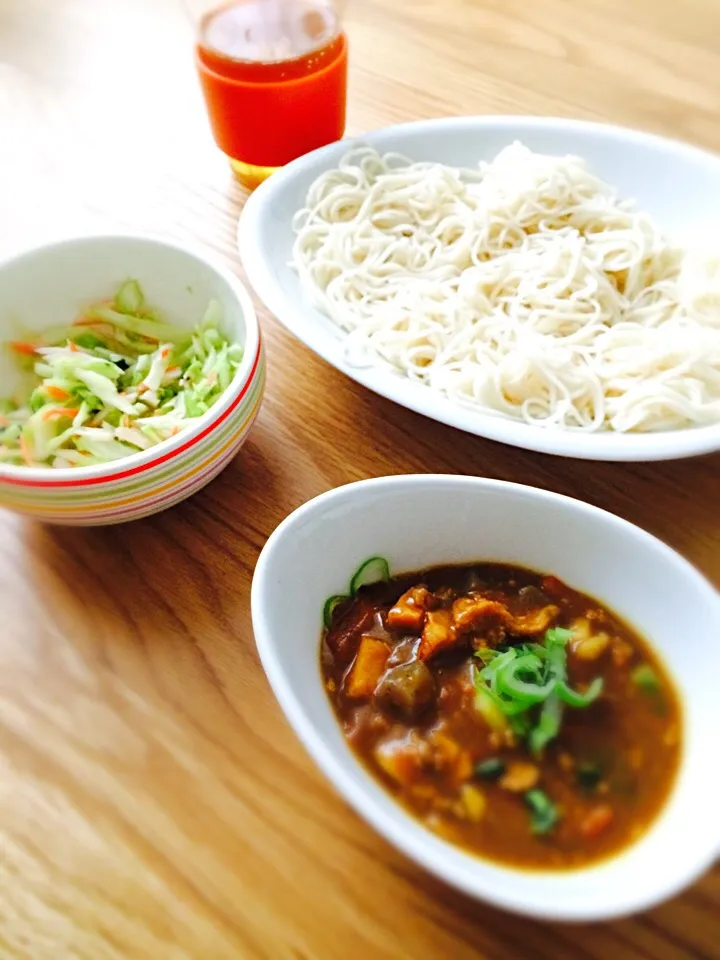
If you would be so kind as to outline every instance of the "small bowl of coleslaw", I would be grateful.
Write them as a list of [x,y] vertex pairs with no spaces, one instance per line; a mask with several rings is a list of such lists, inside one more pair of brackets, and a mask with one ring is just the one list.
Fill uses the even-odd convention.
[[0,263],[0,505],[38,519],[65,524],[105,524],[132,520],[164,509],[195,493],[224,467],[243,444],[263,399],[265,365],[256,314],[247,291],[232,273],[190,248],[147,237],[108,235],[59,241]]

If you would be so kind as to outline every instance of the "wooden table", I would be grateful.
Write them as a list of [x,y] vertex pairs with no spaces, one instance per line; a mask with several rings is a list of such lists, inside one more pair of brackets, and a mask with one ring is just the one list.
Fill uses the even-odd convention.
[[[274,525],[305,500],[347,480],[408,471],[458,472],[526,482],[586,499],[640,524],[678,548],[720,585],[719,458],[644,466],[570,462],[515,450],[458,433],[369,394],[314,357],[261,311],[271,365],[267,398],[250,440],[232,465],[204,493],[164,515],[122,528],[85,530],[46,528],[0,513],[0,955],[13,960],[430,960],[587,960],[707,960],[720,957],[720,868],[679,898],[637,919],[589,927],[545,925],[510,917],[464,898],[430,878],[382,841],[332,792],[290,732],[268,688],[256,656],[249,619],[249,586],[257,554]],[[190,33],[177,0],[0,0],[0,256],[40,240],[87,230],[130,229],[198,241],[239,271],[233,236],[244,195],[210,140],[193,70]],[[720,149],[720,7],[715,0],[541,0],[356,0],[349,15],[352,50],[350,133],[420,116],[510,112],[580,116],[638,126]]]

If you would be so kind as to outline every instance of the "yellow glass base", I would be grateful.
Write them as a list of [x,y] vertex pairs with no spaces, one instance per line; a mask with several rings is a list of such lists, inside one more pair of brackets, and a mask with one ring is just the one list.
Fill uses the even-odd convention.
[[241,161],[230,158],[228,158],[232,171],[241,184],[250,190],[253,190],[280,168],[269,166],[261,166],[245,163]]

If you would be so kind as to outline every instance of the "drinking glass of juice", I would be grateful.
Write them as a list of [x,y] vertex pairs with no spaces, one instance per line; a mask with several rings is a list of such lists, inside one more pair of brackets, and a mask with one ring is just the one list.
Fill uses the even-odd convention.
[[196,24],[196,63],[215,141],[228,158],[235,175],[246,186],[252,189],[278,168],[312,150],[342,138],[345,127],[347,84],[347,39],[341,24],[341,0],[231,0],[223,5],[216,0],[186,0]]

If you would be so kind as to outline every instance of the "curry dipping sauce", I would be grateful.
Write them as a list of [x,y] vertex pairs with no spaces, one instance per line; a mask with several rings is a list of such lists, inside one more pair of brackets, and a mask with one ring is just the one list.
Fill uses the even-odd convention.
[[469,852],[511,866],[544,869],[579,868],[618,853],[642,835],[666,803],[678,769],[682,742],[681,706],[673,682],[647,642],[603,605],[556,579],[522,568],[494,563],[441,567],[390,578],[386,562],[372,557],[353,578],[351,596],[328,599],[320,660],[325,686],[347,740],[367,769],[425,826]]

